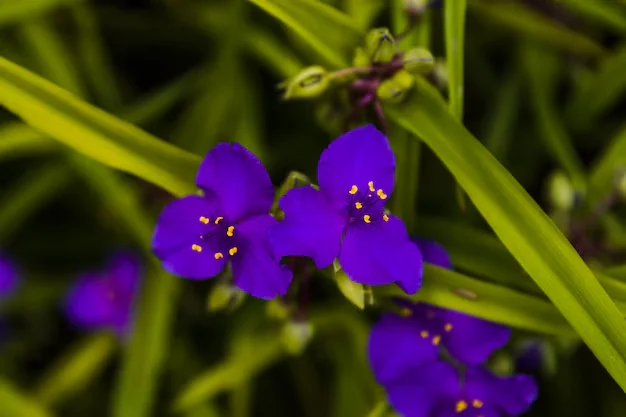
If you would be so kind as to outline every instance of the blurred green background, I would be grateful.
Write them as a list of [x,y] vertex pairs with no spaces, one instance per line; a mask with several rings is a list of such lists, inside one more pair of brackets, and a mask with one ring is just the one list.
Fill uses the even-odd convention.
[[[271,312],[279,306],[247,298],[239,308],[209,311],[209,295],[217,280],[190,282],[169,276],[147,255],[154,218],[172,196],[154,185],[96,163],[2,110],[0,114],[0,248],[18,263],[24,281],[18,292],[0,306],[9,329],[0,344],[0,417],[87,416],[143,417],[179,415],[193,417],[301,416],[366,417],[385,397],[372,380],[365,354],[367,331],[379,310],[358,311],[324,276],[314,276],[307,305],[298,312],[314,325],[314,336],[302,354],[288,354],[281,346],[285,330]],[[320,60],[318,53],[262,9],[246,0],[0,0],[0,55],[36,73],[86,101],[200,157],[220,141],[238,141],[259,155],[278,187],[293,169],[314,179],[318,155],[340,130],[322,111],[325,101],[283,101],[276,84]],[[596,214],[594,205],[578,210],[558,206],[549,178],[558,170],[582,201],[600,201],[613,193],[613,172],[626,164],[626,2],[615,0],[507,1],[469,0],[465,25],[464,100],[463,123],[561,226],[564,215],[589,223],[582,235],[604,249],[592,251],[584,259],[610,275],[614,299],[626,280],[626,209],[618,204]],[[545,299],[490,230],[439,159],[425,145],[413,149],[414,160],[399,162],[399,187],[410,190],[392,202],[392,209],[402,215],[413,233],[438,240],[447,247],[459,272]],[[615,417],[626,415],[626,397],[584,344],[571,335],[533,334],[527,326],[494,361],[493,367],[509,370],[526,339],[540,340],[546,354],[535,372],[541,383],[540,397],[528,416]],[[89,334],[72,327],[61,312],[61,299],[79,272],[98,268],[116,248],[129,248],[145,255],[146,271],[135,337],[121,343],[105,332]],[[338,0],[324,2],[343,11],[360,30],[384,26],[402,30],[408,20],[403,1]],[[446,56],[442,2],[434,2],[409,41],[428,47],[438,59]],[[324,34],[337,39],[326,47],[345,53],[346,36],[337,31]],[[563,233],[572,239],[581,237],[562,225]],[[402,146],[401,135],[392,136],[393,146]],[[362,117],[376,121],[368,111]]]

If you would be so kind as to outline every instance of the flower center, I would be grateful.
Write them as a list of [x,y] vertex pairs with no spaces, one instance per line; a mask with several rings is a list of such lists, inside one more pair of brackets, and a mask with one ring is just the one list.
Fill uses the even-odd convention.
[[[477,399],[469,400],[462,399],[457,401],[455,405],[455,413],[460,414],[477,415],[477,417],[483,417],[478,410],[482,408],[484,404],[481,400]],[[467,413],[464,412],[467,410],[472,410]]]
[[388,197],[382,189],[376,189],[374,185],[373,181],[369,181],[366,187],[360,188],[354,184],[348,192],[347,204],[345,208],[346,214],[350,223],[355,222],[363,222],[367,224],[382,220],[388,222],[389,218],[384,212],[385,201]]
[[201,216],[198,222],[205,224],[206,228],[197,241],[191,245],[191,250],[200,253],[207,250],[212,250],[212,254],[215,259],[221,259],[227,256],[234,256],[238,251],[235,234],[235,226],[230,224],[221,215],[212,220],[209,217]]

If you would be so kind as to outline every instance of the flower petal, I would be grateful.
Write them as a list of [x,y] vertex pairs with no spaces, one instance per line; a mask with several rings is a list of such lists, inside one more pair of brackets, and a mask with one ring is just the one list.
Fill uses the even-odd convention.
[[11,294],[17,287],[19,283],[18,274],[14,264],[12,263],[10,259],[0,254],[0,298]]
[[376,189],[382,189],[385,194],[391,195],[394,186],[395,164],[394,154],[386,137],[372,125],[366,125],[352,130],[344,134],[332,142],[323,152],[318,163],[317,178],[321,190],[329,201],[335,205],[345,204],[352,186],[366,187],[371,180]]
[[368,347],[368,354],[371,367],[377,381],[384,385],[391,382],[402,374],[408,369],[415,369],[427,362],[434,361],[437,357],[438,348],[428,340],[420,337],[420,329],[414,320],[390,313],[385,315],[373,326],[369,336]]
[[511,329],[505,326],[481,319],[462,313],[450,310],[442,310],[441,319],[444,323],[451,325],[451,330],[445,333],[443,342],[448,351],[454,358],[463,363],[470,365],[476,365],[484,363],[494,351],[505,346],[511,335]]
[[251,218],[239,224],[237,229],[239,234],[237,251],[232,258],[232,267],[234,284],[243,291],[255,297],[265,299],[271,299],[286,293],[291,282],[292,272],[287,266],[281,265],[271,252],[267,240],[267,230],[278,222],[271,215],[259,215]]
[[268,234],[269,242],[273,252],[278,258],[285,256],[305,256],[311,258],[319,269],[329,266],[338,255],[340,246],[342,232],[346,222],[327,202],[322,194],[311,187],[307,186],[290,190],[286,195],[281,198],[279,205],[285,214],[285,219],[271,228]]
[[115,284],[117,291],[123,294],[126,298],[131,299],[133,298],[138,289],[142,273],[141,261],[136,255],[130,252],[117,252],[110,259],[107,268],[108,273]]
[[368,224],[359,222],[349,226],[343,239],[339,261],[346,274],[355,282],[370,285],[379,285],[397,282],[409,294],[415,293],[421,285],[421,281],[423,268],[421,255],[417,247],[409,240],[402,221],[394,216],[389,216],[389,222],[378,221]]
[[492,407],[499,409],[507,413],[507,415],[517,415],[522,413],[527,410],[536,399],[538,393],[538,389],[534,380],[531,376],[522,374],[509,377],[501,377],[494,375],[482,367],[480,368],[471,368],[466,371],[464,387],[466,396],[472,399],[478,399]]
[[402,417],[432,417],[441,404],[452,401],[459,396],[459,382],[457,374],[453,366],[440,360],[428,363],[417,369],[413,369],[391,383],[385,386],[390,404]]
[[196,279],[204,279],[217,275],[223,268],[226,262],[225,258],[215,259],[214,254],[221,251],[218,241],[207,240],[203,241],[203,248],[200,253],[192,249],[192,245],[199,241],[199,237],[205,230],[205,224],[198,219],[203,216],[211,218],[220,211],[216,199],[208,192],[205,197],[195,196],[189,196],[174,201],[168,205],[160,215],[153,235],[152,242],[153,251],[162,261],[164,269],[173,274],[187,278]]
[[466,411],[460,413],[455,410],[456,403],[451,403],[443,409],[437,411],[433,417],[476,417],[474,416],[483,417],[502,417],[497,411],[490,407],[484,406],[479,409],[471,408],[466,409]]
[[232,222],[238,222],[250,216],[269,213],[274,197],[274,189],[268,173],[262,163],[254,154],[238,143],[220,143],[207,153],[199,168],[196,179],[197,186],[204,190],[213,192],[219,200],[227,218]]
[[117,310],[113,300],[109,287],[99,274],[90,273],[80,276],[68,294],[65,300],[65,310],[69,320],[78,326],[90,328],[106,327],[110,325],[117,314]]
[[449,255],[443,247],[436,242],[416,237],[412,237],[411,240],[416,243],[422,255],[424,262],[426,262],[443,268],[452,269],[452,264]]

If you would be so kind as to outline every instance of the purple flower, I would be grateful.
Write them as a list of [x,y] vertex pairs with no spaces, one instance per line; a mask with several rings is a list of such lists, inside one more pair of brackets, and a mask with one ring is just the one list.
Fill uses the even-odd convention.
[[274,191],[269,175],[257,157],[238,143],[220,143],[209,152],[198,169],[196,183],[205,196],[188,196],[174,201],[165,208],[160,217],[153,235],[152,246],[155,254],[162,260],[164,268],[170,273],[192,279],[203,279],[215,276],[221,272],[229,260],[231,260],[234,285],[256,298],[270,299],[285,294],[291,281],[291,271],[272,255],[267,242],[267,229],[277,222],[269,213],[274,197]]
[[409,369],[403,374],[385,386],[390,404],[404,417],[513,417],[525,412],[536,399],[538,391],[535,381],[531,376],[521,374],[508,377],[497,376],[480,367],[467,369],[461,377],[453,366],[441,361],[434,361],[417,368]]
[[15,266],[7,256],[0,254],[0,299],[1,299],[9,295],[15,291],[19,284],[19,278],[17,270]]
[[318,268],[326,268],[337,258],[346,274],[355,282],[370,285],[397,283],[406,293],[415,293],[421,285],[422,267],[420,251],[409,240],[405,226],[399,218],[385,213],[384,206],[394,188],[395,159],[387,138],[371,124],[353,130],[341,136],[331,143],[321,156],[318,164],[317,175],[319,191],[310,186],[290,190],[280,201],[279,205],[285,214],[285,220],[271,228],[268,235],[272,249],[277,256],[304,256],[312,258]]
[[141,276],[141,268],[139,259],[128,253],[119,253],[111,257],[107,266],[102,271],[83,273],[78,279],[68,294],[65,301],[65,311],[70,321],[81,328],[94,329],[109,328],[115,330],[119,335],[123,335],[128,331],[132,318],[134,300],[139,288]]
[[442,268],[452,269],[452,263],[446,250],[436,242],[416,237],[411,237],[411,239],[418,247],[423,257],[423,261]]

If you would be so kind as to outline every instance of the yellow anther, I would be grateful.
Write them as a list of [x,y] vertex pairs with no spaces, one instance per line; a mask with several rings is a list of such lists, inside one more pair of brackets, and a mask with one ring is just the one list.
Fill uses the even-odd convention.
[[357,209],[361,209],[363,207],[362,203],[358,202],[357,203],[356,201],[355,206]]
[[371,223],[371,220],[369,215],[364,215],[363,218],[364,222],[367,223]]
[[222,219],[223,221],[223,217],[220,216],[216,218],[215,223],[216,224],[218,224]]
[[377,190],[377,194],[378,196],[381,200],[385,200],[387,197],[388,196],[384,193],[382,189],[378,189],[380,190]]
[[369,189],[371,192],[375,192],[377,190],[374,187],[373,181],[369,181],[371,182],[368,182]]
[[441,341],[441,336],[437,335],[433,337],[432,342],[435,346],[439,345]]
[[453,328],[452,324],[448,323],[446,323],[444,327],[444,329],[446,332],[450,332]]
[[205,224],[208,224],[210,222],[209,218],[202,216],[199,219],[199,221]]
[[193,244],[191,248],[195,251],[200,252],[202,251],[202,247],[196,244]]
[[232,237],[234,235],[234,231],[235,227],[233,226],[229,226],[227,230],[227,236]]
[[400,315],[404,317],[408,317],[412,316],[413,313],[411,309],[407,307],[405,307],[400,310]]
[[475,408],[481,408],[483,406],[483,402],[477,399],[475,399],[474,401],[473,399],[472,406]]
[[423,338],[427,338],[429,335],[428,331],[424,330],[423,329],[420,333],[420,336]]
[[457,413],[461,413],[462,412],[468,408],[468,404],[465,401],[461,400],[456,403],[456,409],[455,409]]
[[389,216],[386,214],[383,215],[383,220],[386,222],[390,221],[389,220]]
[[357,193],[358,191],[358,187],[355,185],[353,185],[350,190],[349,193],[353,195]]
[[238,251],[237,247],[232,247],[234,248],[229,249],[229,254],[230,256],[234,256],[237,252]]
[[223,258],[223,254],[220,252],[218,252],[214,254],[214,258],[217,259],[215,260]]

